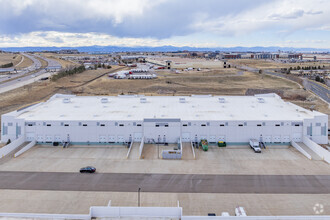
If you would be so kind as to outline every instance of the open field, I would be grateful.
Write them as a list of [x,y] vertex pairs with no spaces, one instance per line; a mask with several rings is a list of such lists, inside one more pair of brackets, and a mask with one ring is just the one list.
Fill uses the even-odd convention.
[[20,54],[3,53],[2,53],[0,53],[0,65],[2,65],[7,64],[12,62],[14,66],[18,64],[21,61],[22,57]]
[[11,111],[16,110],[21,107],[29,105],[33,103],[44,101],[56,93],[71,93],[69,86],[70,87],[77,88],[89,81],[110,71],[116,71],[117,66],[112,69],[108,70],[100,70],[86,71],[83,73],[59,79],[59,80],[55,82],[47,81],[40,81],[5,93],[1,94],[0,99],[0,115]]
[[[172,207],[177,206],[178,201],[183,210],[183,215],[198,215],[205,216],[209,213],[215,213],[220,216],[222,212],[229,212],[230,215],[235,215],[234,210],[237,205],[244,207],[248,215],[315,215],[313,208],[317,203],[324,205],[323,215],[330,215],[330,194],[246,194],[192,193],[149,193],[141,191],[141,195],[141,207],[160,206]],[[0,212],[40,213],[71,214],[89,214],[89,206],[106,206],[111,199],[111,206],[133,206],[137,207],[138,195],[134,192],[98,192],[56,191],[19,190],[0,190],[2,197],[2,201],[0,204]]]
[[15,67],[18,68],[25,68],[30,66],[33,65],[33,61],[29,58],[25,56],[24,55],[24,60]]
[[168,76],[161,76],[156,79],[146,81],[142,80],[131,80],[127,79],[117,80],[111,79],[106,76],[93,82],[85,87],[84,91],[90,94],[103,94],[107,91],[105,94],[118,94],[122,93],[127,94],[135,94],[158,95],[166,94],[177,95],[203,94],[224,95],[244,95],[247,88],[256,88],[261,89],[265,88],[291,90],[292,89],[299,89],[298,85],[289,81],[277,79],[277,78],[266,76],[260,76],[256,74],[247,72],[240,76],[223,76],[224,73],[217,74],[211,71],[210,73],[197,72],[190,74],[189,73],[183,74],[171,74]]
[[228,63],[230,63],[234,65],[245,65],[256,68],[263,69],[283,68],[287,68],[301,66],[301,67],[306,66],[323,66],[330,67],[330,63],[310,62],[285,63],[277,62],[269,60],[265,60],[247,59],[235,59],[231,60],[228,60]]
[[98,173],[151,173],[174,174],[225,174],[248,175],[330,175],[329,165],[323,161],[309,160],[294,148],[286,146],[273,146],[263,150],[261,154],[256,154],[247,146],[232,146],[225,148],[221,148],[214,146],[209,146],[209,151],[205,152],[200,149],[195,149],[196,159],[193,158],[190,144],[186,143],[183,145],[184,160],[170,160],[158,159],[158,151],[161,159],[161,153],[164,146],[159,145],[159,152],[156,145],[146,144],[145,148],[142,155],[144,159],[139,159],[137,155],[139,144],[134,144],[132,151],[133,155],[126,159],[128,148],[123,145],[108,145],[72,146],[68,148],[38,145],[16,158],[6,158],[6,160],[0,160],[0,171],[17,171],[40,172],[78,172],[80,168],[88,165],[95,166]]
[[202,94],[225,95],[245,95],[248,89],[253,89],[262,92],[282,92],[281,97],[302,106],[330,114],[328,105],[312,94],[300,88],[298,84],[287,80],[262,74],[258,74],[247,72],[241,73],[235,69],[203,71],[190,71],[178,74],[165,71],[160,73],[160,75],[157,79],[149,80],[131,80],[125,79],[117,80],[110,78],[106,75],[100,78],[95,78],[109,72],[114,72],[123,67],[114,66],[109,70],[90,70],[80,74],[66,77],[54,82],[46,81],[33,83],[27,86],[4,93],[0,97],[1,106],[0,114],[15,110],[21,107],[37,102],[44,101],[54,94],[59,93],[83,95],[107,95],[130,94],[159,95],[181,95]]
[[21,69],[23,68],[31,66],[33,63],[33,61],[27,57],[20,54],[1,53],[0,53],[0,65],[7,64],[12,62],[14,66],[12,67],[15,68]]
[[148,57],[147,60],[151,62],[161,63],[165,64],[165,61],[169,60],[172,61],[172,65],[171,63],[172,68],[181,69],[190,68],[199,68],[218,69],[223,69],[224,64],[223,61],[205,60],[206,59],[194,58],[190,58],[172,57],[168,57],[164,56],[162,57]]
[[175,73],[174,71],[166,69],[160,70],[156,70],[157,75],[160,76],[173,76],[171,77],[180,76],[199,76],[203,77],[204,76],[218,77],[232,76],[239,75],[243,75],[243,72],[237,71],[238,70],[234,68],[220,69],[211,69],[205,68],[207,69],[202,69],[199,71],[195,70],[185,71],[179,71],[179,73]]
[[60,59],[56,57],[61,56],[58,54],[55,55],[51,53],[42,53],[42,55],[50,59],[52,59],[58,62],[62,65],[63,68],[67,68],[77,66],[79,66],[79,64],[69,61]]

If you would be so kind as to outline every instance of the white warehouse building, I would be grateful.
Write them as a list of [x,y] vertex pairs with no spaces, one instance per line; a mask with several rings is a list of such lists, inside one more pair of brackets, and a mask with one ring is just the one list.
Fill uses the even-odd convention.
[[9,139],[12,141],[22,137],[25,141],[35,141],[39,143],[69,142],[73,144],[106,144],[126,142],[167,143],[177,143],[180,138],[184,142],[196,142],[206,138],[209,142],[225,141],[229,144],[247,144],[251,138],[258,139],[262,136],[264,142],[269,144],[297,142],[301,142],[303,137],[307,137],[320,144],[326,144],[328,140],[327,132],[328,128],[328,115],[315,111],[310,111],[289,102],[285,102],[277,94],[267,94],[251,96],[219,96],[203,95],[181,96],[117,96],[101,97],[93,96],[85,97],[81,96],[56,94],[47,101],[8,113],[1,116],[1,141],[6,143]]

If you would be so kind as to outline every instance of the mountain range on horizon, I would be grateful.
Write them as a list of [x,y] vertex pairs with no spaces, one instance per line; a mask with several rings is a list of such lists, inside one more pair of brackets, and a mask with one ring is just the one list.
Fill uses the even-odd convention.
[[299,52],[312,53],[316,52],[321,53],[330,53],[330,49],[306,48],[282,47],[278,47],[274,46],[266,47],[259,46],[253,47],[217,47],[211,48],[197,47],[193,47],[183,46],[185,47],[165,46],[152,47],[146,46],[129,47],[121,46],[99,46],[95,45],[93,46],[67,47],[4,47],[0,48],[0,50],[11,52],[33,52],[50,51],[54,51],[70,49],[76,49],[80,52],[95,53],[100,53],[123,52],[166,52],[189,51],[196,51],[200,52],[205,51],[235,52],[276,52],[280,51],[287,52]]

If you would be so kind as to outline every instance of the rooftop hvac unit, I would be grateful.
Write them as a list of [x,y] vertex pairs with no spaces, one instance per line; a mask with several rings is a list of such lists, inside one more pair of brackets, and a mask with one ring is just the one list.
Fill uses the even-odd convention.
[[225,103],[225,98],[220,98],[218,99],[220,103]]
[[264,98],[257,98],[257,101],[260,103],[265,103],[265,102]]
[[71,102],[70,98],[64,98],[63,101],[63,103],[70,103]]
[[147,101],[147,99],[143,97],[144,98],[140,98],[140,103],[146,103]]
[[186,101],[186,99],[184,98],[179,98],[179,102],[181,103],[185,103]]
[[108,103],[108,98],[101,98],[101,103]]

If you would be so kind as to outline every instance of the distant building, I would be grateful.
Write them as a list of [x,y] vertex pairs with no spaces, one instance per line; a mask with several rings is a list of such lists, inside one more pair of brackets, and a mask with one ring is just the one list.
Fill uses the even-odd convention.
[[143,62],[145,62],[146,56],[138,55],[121,55],[120,58],[122,61],[123,62],[127,64],[128,63]]
[[231,54],[223,54],[223,59],[240,59],[241,58],[241,54],[233,53],[229,53]]
[[76,49],[69,49],[67,50],[61,50],[57,53],[62,54],[79,54],[79,51]]

